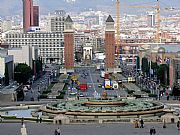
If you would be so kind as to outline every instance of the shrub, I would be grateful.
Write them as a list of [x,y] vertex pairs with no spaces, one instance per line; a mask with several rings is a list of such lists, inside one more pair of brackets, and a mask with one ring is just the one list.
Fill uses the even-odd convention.
[[47,94],[43,94],[41,95],[40,96],[41,99],[45,99],[49,96]]
[[157,97],[157,94],[150,94],[152,93],[148,94],[149,97]]

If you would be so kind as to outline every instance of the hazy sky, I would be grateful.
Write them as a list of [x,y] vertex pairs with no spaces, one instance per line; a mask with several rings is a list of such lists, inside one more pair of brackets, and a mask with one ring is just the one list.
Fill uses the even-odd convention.
[[[74,4],[70,4],[65,2],[65,0],[36,0],[40,6],[41,14],[46,14],[49,12],[51,12],[57,9],[64,9],[68,12],[72,11],[73,10],[79,11],[90,8],[95,9],[98,7],[102,6],[106,6],[109,5],[113,7],[113,6],[116,0],[75,0],[78,1]],[[22,0],[0,0],[0,16],[8,16],[16,14],[22,14]],[[143,5],[143,3],[152,3],[151,5],[157,1],[155,0],[120,0],[122,5],[120,5],[125,7],[123,8],[122,6],[121,10],[129,10],[123,5],[134,5],[135,3],[138,4]],[[160,0],[162,4],[160,4],[164,7],[175,7],[180,8],[180,0]]]

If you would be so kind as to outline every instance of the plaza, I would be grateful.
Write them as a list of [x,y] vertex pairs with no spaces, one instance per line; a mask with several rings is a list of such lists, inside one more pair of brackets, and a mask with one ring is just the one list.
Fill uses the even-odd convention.
[[[176,124],[171,124],[167,125],[167,128],[162,128],[163,124],[161,123],[145,123],[145,127],[143,128],[134,128],[134,125],[131,123],[110,124],[95,124],[71,125],[58,125],[46,124],[26,123],[26,126],[28,135],[52,135],[54,134],[54,130],[58,128],[58,126],[61,130],[61,134],[64,135],[149,135],[149,130],[150,128],[155,127],[157,135],[178,135],[180,134],[180,130],[178,131],[177,127],[176,129]],[[22,127],[21,123],[1,123],[0,126],[0,135],[19,135],[20,133],[21,125]]]

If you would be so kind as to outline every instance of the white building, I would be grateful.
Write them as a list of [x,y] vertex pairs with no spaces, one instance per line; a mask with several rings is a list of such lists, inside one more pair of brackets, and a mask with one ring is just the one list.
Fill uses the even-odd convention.
[[2,23],[2,28],[3,32],[4,32],[8,31],[12,29],[12,21],[10,20],[4,20]]
[[38,58],[38,48],[34,46],[33,47],[29,46],[22,46],[22,48],[12,48],[8,50],[8,55],[13,55],[14,57],[14,63],[16,64],[21,63],[25,63],[32,68],[33,68],[32,60],[37,60]]
[[83,59],[86,60],[90,60],[91,62],[93,55],[93,48],[91,44],[85,44],[87,45],[83,47]]
[[64,62],[64,24],[66,16],[65,17],[66,14],[64,10],[58,10],[54,12],[56,13],[47,17],[51,20],[50,21],[48,24],[51,26],[46,26],[51,28],[51,31],[49,32],[43,32],[39,29],[35,27],[32,27],[32,31],[28,33],[16,33],[18,32],[11,33],[7,33],[5,38],[7,43],[10,45],[10,48],[20,48],[23,46],[31,46],[38,47],[39,49],[39,55],[42,59],[44,64],[45,63],[52,63],[63,64]]
[[147,18],[148,23],[147,21],[149,27],[154,27],[155,25],[155,14],[153,12],[149,12]]
[[64,10],[56,10],[54,15],[50,17],[51,19],[51,32],[63,32],[64,30],[64,24],[66,16],[65,17],[66,14]]
[[45,63],[54,63],[62,64],[64,61],[64,34],[62,33],[42,33],[38,32],[34,33],[34,32],[32,33],[12,33],[6,34],[6,41],[9,45],[10,48],[20,48],[23,46],[31,46],[38,47],[39,49],[39,55],[42,59],[44,64]]
[[14,65],[13,60],[13,56],[12,55],[8,55],[0,54],[0,84],[4,83],[3,82],[3,78],[5,77],[5,68],[7,67],[8,70],[9,80],[13,80]]
[[74,41],[75,45],[75,52],[82,52],[83,47],[85,43],[85,36],[84,32],[80,31],[75,31],[74,37],[75,43]]

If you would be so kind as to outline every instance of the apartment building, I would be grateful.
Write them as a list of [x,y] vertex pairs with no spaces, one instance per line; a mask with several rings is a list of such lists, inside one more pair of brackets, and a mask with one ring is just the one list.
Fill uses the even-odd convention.
[[41,57],[44,63],[55,63],[62,64],[64,61],[64,37],[63,33],[48,33],[35,32],[31,33],[12,33],[6,34],[6,41],[9,45],[10,48],[20,48],[23,46],[33,46],[38,47],[39,51],[39,57]]

